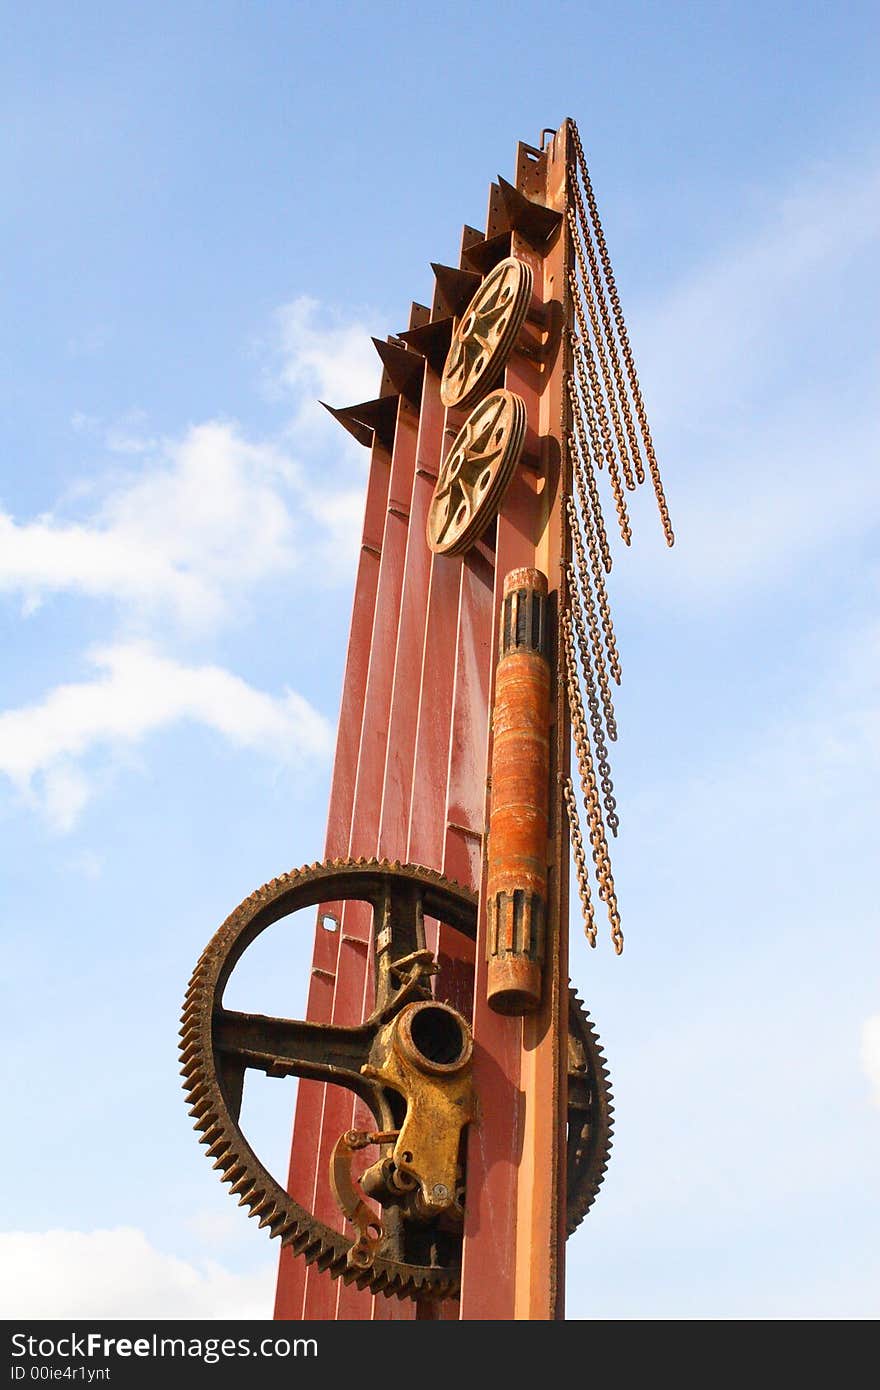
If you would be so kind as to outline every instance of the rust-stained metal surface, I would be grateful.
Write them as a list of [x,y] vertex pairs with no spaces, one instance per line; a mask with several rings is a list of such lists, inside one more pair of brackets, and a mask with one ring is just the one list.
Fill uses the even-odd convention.
[[464,311],[454,331],[441,380],[441,399],[447,407],[467,408],[473,405],[497,382],[522,328],[532,298],[533,272],[527,263],[514,257],[507,257],[496,265],[485,278]]
[[499,655],[492,720],[493,730],[489,833],[487,849],[488,1000],[495,1012],[514,1015],[533,1012],[540,1005],[546,932],[547,894],[547,847],[549,812],[549,709],[550,669],[547,657],[547,577],[531,567],[512,571],[504,578]]

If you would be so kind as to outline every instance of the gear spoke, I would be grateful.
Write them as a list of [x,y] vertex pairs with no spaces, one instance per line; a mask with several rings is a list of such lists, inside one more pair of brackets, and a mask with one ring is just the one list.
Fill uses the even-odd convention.
[[292,1075],[344,1085],[362,1094],[372,1089],[361,1075],[361,1068],[367,1060],[374,1035],[374,1029],[366,1026],[347,1028],[220,1009],[215,1012],[213,1022],[214,1048],[227,1060],[276,1076]]

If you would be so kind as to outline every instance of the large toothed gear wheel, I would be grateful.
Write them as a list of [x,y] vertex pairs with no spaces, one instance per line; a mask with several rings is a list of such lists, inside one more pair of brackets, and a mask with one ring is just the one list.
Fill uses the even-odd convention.
[[[185,1089],[200,1140],[242,1206],[285,1245],[331,1275],[392,1297],[454,1297],[460,1288],[460,1237],[441,1231],[429,1241],[416,1229],[415,1243],[408,1247],[408,1221],[398,1220],[367,1266],[356,1262],[356,1242],[322,1222],[290,1196],[258,1160],[238,1125],[246,1069],[251,1068],[272,1076],[292,1075],[344,1085],[361,1097],[375,1117],[379,1134],[398,1130],[401,1105],[371,1063],[378,1040],[419,1007],[453,1012],[431,996],[432,957],[425,948],[424,917],[434,918],[473,939],[476,932],[476,896],[429,869],[380,861],[358,860],[316,864],[277,878],[250,896],[227,919],[206,948],[192,976],[184,1004],[180,1051]],[[370,902],[374,915],[376,1007],[362,1025],[350,1028],[236,1012],[223,1006],[224,989],[241,954],[267,927],[299,909],[348,899]],[[604,1061],[588,1017],[572,993],[569,1025],[568,1230],[575,1229],[592,1202],[606,1168],[610,1138],[610,1095]]]

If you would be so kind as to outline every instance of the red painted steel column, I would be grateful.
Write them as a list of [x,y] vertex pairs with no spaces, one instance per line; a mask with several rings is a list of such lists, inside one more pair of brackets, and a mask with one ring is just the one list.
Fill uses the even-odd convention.
[[[561,1316],[563,1246],[558,1237],[561,1207],[564,1213],[564,1171],[565,1097],[562,1061],[567,1025],[560,1017],[560,977],[566,970],[568,856],[559,856],[559,814],[554,814],[548,848],[549,908],[544,996],[538,1013],[522,1021],[494,1014],[487,1002],[486,865],[483,871],[474,1009],[475,1081],[481,1100],[481,1121],[471,1128],[468,1149],[468,1189],[460,1317],[466,1320],[548,1319]],[[539,472],[521,466],[506,497],[498,528],[493,643],[493,699],[501,588],[505,574],[516,567],[533,566],[548,576],[552,607],[558,605],[562,543],[560,486],[561,362],[558,358],[540,364],[515,350],[508,364],[504,385],[525,400],[530,433],[542,438]],[[533,266],[537,294],[548,311],[547,324],[562,323],[564,234],[539,251],[514,227],[510,250]],[[557,138],[546,157],[520,146],[516,185],[527,197],[563,212],[564,208],[564,139]],[[556,684],[551,693],[555,717],[552,739],[555,773],[568,766],[567,721],[559,713]],[[560,799],[555,777],[549,793],[551,808]]]
[[[417,436],[418,411],[401,396],[398,409],[373,628],[348,852],[351,857],[374,856],[376,851],[393,669],[386,655],[396,644]],[[362,1021],[371,977],[371,942],[372,912],[367,904],[349,901],[344,904],[341,923],[339,957],[334,991],[332,1023],[351,1026]],[[354,1124],[354,1098],[344,1087],[326,1086],[320,1140],[317,1153],[314,1197],[311,1209],[317,1218],[342,1230],[342,1218],[328,1182],[329,1157],[337,1138]],[[348,1292],[340,1281],[334,1281],[312,1266],[306,1274],[305,1317],[319,1320],[336,1318],[340,1290]],[[351,1293],[369,1317],[370,1295],[352,1288]]]
[[[347,854],[370,652],[370,638],[378,584],[383,530],[388,501],[391,459],[388,449],[377,439],[372,446],[362,539],[356,581],[325,838],[325,858],[338,858]],[[314,1194],[314,1159],[320,1137],[325,1086],[317,1082],[299,1080],[287,1190],[308,1208]],[[340,940],[341,904],[326,903],[319,907],[308,995],[306,1017],[314,1022],[330,1022]],[[286,1247],[281,1250],[274,1317],[285,1319],[303,1319],[307,1265]],[[337,931],[327,931],[321,924],[325,915],[337,923]]]
[[[421,407],[397,639],[394,661],[394,672],[378,836],[379,857],[406,861],[408,854],[409,814],[412,799],[419,710],[420,680],[426,626],[432,558],[425,539],[427,513],[439,469],[443,434],[444,413],[439,394],[439,376],[426,362]],[[412,1320],[418,1313],[412,1302],[378,1296],[372,1299],[372,1320]],[[348,1316],[348,1290],[340,1298],[338,1316]]]

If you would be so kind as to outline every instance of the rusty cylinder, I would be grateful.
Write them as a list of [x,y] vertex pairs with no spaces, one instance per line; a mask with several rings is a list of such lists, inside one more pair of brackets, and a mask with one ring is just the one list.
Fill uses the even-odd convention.
[[520,1016],[538,1009],[541,997],[547,897],[547,856],[549,793],[549,716],[550,668],[547,653],[547,579],[539,570],[520,567],[507,574],[504,582],[494,707],[487,879],[488,968],[488,1002],[495,1012]]

